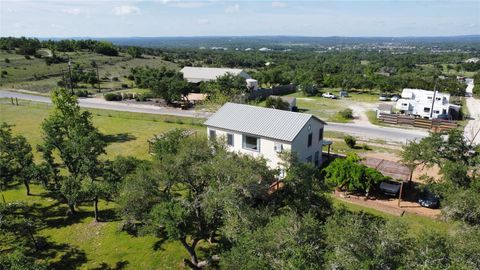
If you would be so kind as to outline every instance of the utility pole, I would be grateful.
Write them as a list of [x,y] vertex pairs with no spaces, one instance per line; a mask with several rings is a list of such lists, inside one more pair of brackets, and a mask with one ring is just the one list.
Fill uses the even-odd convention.
[[436,91],[437,86],[437,82],[435,79],[434,93],[433,97],[432,104],[430,112],[430,119],[433,119],[433,115],[434,105],[435,104],[437,89]]
[[71,61],[69,57],[68,66],[69,72],[69,76],[71,94],[73,95],[74,93],[73,87],[72,76],[71,65]]
[[99,94],[101,92],[100,83],[99,72],[99,68],[97,63],[95,63],[97,74],[97,80],[98,90]]

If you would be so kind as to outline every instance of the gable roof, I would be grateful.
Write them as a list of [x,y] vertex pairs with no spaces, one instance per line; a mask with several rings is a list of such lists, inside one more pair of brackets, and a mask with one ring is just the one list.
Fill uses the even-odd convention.
[[235,131],[248,134],[290,142],[294,140],[297,135],[305,125],[312,118],[324,124],[326,123],[314,116],[309,114],[293,112],[234,103],[226,103],[204,123],[206,126]]
[[241,69],[227,68],[219,68],[197,67],[184,67],[181,71],[183,74],[183,76],[187,81],[195,83],[202,81],[215,80],[219,77],[226,75],[228,73],[235,75],[239,75],[245,78],[250,78],[250,76]]

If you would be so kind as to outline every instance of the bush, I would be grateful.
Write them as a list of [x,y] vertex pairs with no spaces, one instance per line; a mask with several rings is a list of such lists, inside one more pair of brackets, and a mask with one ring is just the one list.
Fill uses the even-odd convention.
[[119,78],[117,77],[113,77],[112,80],[115,81],[119,81]]
[[115,93],[108,93],[104,95],[104,99],[107,101],[121,101],[122,99],[122,98],[121,94]]
[[353,119],[353,111],[350,109],[347,109],[340,111],[339,114],[342,118],[347,119]]
[[125,83],[122,83],[121,86],[123,88],[129,88],[129,85]]
[[5,63],[10,63],[10,59],[9,58],[5,58]]
[[0,73],[3,75],[8,75],[8,72],[5,70],[4,70]]
[[76,96],[81,97],[87,97],[89,96],[89,92],[86,90],[76,90],[75,93]]
[[354,148],[356,144],[356,140],[355,137],[351,136],[352,135],[347,135],[344,139],[345,143],[351,148]]
[[124,93],[123,96],[124,101],[126,99],[133,99],[134,98],[132,93]]
[[288,102],[283,101],[281,97],[276,97],[276,98],[269,96],[266,100],[265,107],[269,108],[273,108],[281,110],[289,110],[289,106],[290,106]]
[[24,59],[30,60],[32,58],[28,55],[23,56],[26,58]]

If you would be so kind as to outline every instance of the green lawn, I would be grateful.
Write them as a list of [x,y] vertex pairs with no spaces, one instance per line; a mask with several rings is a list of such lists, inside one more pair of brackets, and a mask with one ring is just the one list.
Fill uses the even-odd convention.
[[[353,121],[352,120],[343,118],[337,113],[347,108],[352,104],[356,102],[369,103],[374,103],[378,102],[378,91],[350,91],[348,97],[333,100],[319,96],[304,96],[300,91],[286,96],[297,97],[297,106],[301,112],[302,111],[315,115],[324,120],[332,122],[339,122],[344,123]],[[326,89],[321,92],[331,92],[338,96],[339,93],[339,89]]]
[[[131,155],[140,158],[149,158],[147,140],[157,134],[159,134],[174,128],[179,128],[196,129],[201,133],[205,130],[201,125],[204,119],[183,118],[179,117],[136,113],[89,109],[93,116],[93,122],[103,134],[110,136],[114,142],[110,143],[107,148],[107,153],[109,157],[113,157],[117,155]],[[0,120],[16,126],[12,127],[14,132],[25,136],[33,147],[41,143],[41,122],[48,114],[52,107],[48,104],[19,100],[20,106],[11,106],[9,99],[0,99]]]

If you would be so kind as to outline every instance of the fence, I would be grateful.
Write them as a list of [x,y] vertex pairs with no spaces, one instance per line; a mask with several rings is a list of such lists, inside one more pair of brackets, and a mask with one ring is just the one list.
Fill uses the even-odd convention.
[[271,95],[285,95],[293,93],[296,91],[296,86],[292,84],[288,85],[286,85],[276,86],[272,88],[262,88],[252,92],[249,94],[248,99],[256,99],[260,98],[261,99],[266,98]]
[[430,129],[435,132],[440,132],[446,130],[453,129],[458,127],[458,123],[456,121],[439,119],[429,119],[415,118],[414,116],[391,114],[387,114],[381,113],[379,116],[379,120],[384,123],[388,124],[397,125],[406,125],[421,128]]

